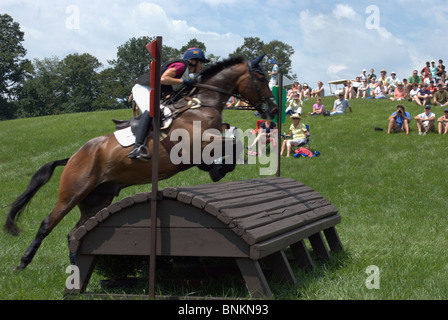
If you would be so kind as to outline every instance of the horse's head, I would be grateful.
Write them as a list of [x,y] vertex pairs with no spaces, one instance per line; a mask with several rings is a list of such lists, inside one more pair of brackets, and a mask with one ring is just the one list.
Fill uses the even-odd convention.
[[278,107],[273,96],[264,73],[260,65],[260,61],[264,58],[264,54],[255,59],[247,62],[248,70],[248,76],[245,77],[246,81],[241,81],[238,88],[239,93],[253,106],[259,111],[263,119],[273,119],[278,112]]

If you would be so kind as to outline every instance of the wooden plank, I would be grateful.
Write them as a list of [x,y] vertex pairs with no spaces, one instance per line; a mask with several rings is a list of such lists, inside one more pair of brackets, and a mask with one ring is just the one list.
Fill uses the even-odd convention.
[[341,218],[340,216],[336,214],[305,225],[281,234],[277,236],[261,242],[255,244],[250,247],[250,259],[257,260],[267,256],[277,251],[281,250],[310,236],[320,231],[334,226],[340,222]]
[[229,226],[234,226],[234,230],[238,235],[242,235],[247,229],[251,229],[260,227],[278,221],[288,219],[296,215],[299,215],[318,208],[331,205],[329,201],[323,198],[321,199],[313,200],[277,209],[271,211],[267,211],[257,214],[252,215],[241,219],[237,219],[233,220]]
[[[250,249],[246,243],[229,229],[189,228],[157,228],[157,254],[167,256],[240,257],[248,257]],[[79,254],[106,255],[150,255],[150,249],[148,245],[150,237],[150,228],[122,227],[117,228],[109,227],[97,227],[94,232],[90,232],[84,237],[78,250]]]
[[317,220],[335,214],[339,211],[332,205],[327,205],[329,206],[320,207],[302,214],[296,215],[283,220],[275,221],[267,225],[265,225],[252,229],[246,229],[242,237],[248,244],[252,245],[265,240],[289,231]]
[[320,260],[327,260],[331,257],[330,256],[327,246],[326,246],[323,238],[321,232],[317,232],[317,233],[310,236],[309,239],[310,242],[317,259]]
[[333,227],[323,230],[325,236],[329,245],[331,251],[336,251],[334,252],[342,251],[343,249],[342,243],[335,228],[336,227]]
[[274,253],[270,256],[272,264],[274,274],[278,280],[291,283],[295,285],[297,284],[297,281],[287,258],[283,250],[281,250]]
[[237,258],[236,260],[237,264],[246,283],[246,286],[250,294],[254,298],[260,298],[271,297],[272,293],[261,268],[258,261],[254,261],[246,258]]
[[[266,210],[270,207],[269,203],[276,200],[280,201],[285,199],[282,206],[286,206],[289,200],[294,201],[294,199],[297,201],[303,200],[303,197],[307,197],[311,194],[319,198],[324,198],[311,188],[304,186],[298,186],[300,187],[290,188],[282,190],[273,191],[250,194],[249,196],[245,195],[242,197],[231,197],[227,199],[214,201],[209,201],[204,208],[205,211],[215,216],[218,216],[224,223],[227,219],[229,223],[234,217],[240,217],[241,212],[244,211],[248,215]],[[240,210],[247,206],[252,210]]]
[[310,271],[314,270],[314,264],[312,260],[309,252],[303,240],[300,241],[295,243],[290,246],[290,249],[294,256],[296,262],[299,268],[301,268]]

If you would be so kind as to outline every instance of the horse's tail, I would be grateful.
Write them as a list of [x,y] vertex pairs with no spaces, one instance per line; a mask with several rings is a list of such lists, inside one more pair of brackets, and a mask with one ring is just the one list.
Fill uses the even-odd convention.
[[33,176],[27,188],[12,204],[4,226],[4,230],[9,233],[14,235],[18,235],[20,231],[16,223],[17,220],[23,210],[40,188],[49,181],[54,171],[57,166],[65,166],[70,158],[66,158],[68,159],[59,160],[47,163],[38,170]]

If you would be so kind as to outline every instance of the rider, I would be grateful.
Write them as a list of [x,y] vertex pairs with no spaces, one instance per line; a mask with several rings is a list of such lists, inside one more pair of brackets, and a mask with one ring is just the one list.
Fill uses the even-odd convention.
[[[176,92],[184,86],[191,87],[197,80],[189,78],[189,74],[197,74],[202,70],[203,64],[209,62],[202,50],[197,48],[189,48],[184,54],[183,59],[170,60],[161,67],[161,96],[164,98]],[[151,158],[148,150],[145,145],[145,140],[152,123],[152,119],[149,114],[150,73],[147,73],[138,78],[136,83],[132,90],[133,96],[136,103],[142,112],[142,116],[139,123],[136,135],[136,141],[134,146],[128,157],[140,159],[146,161]]]

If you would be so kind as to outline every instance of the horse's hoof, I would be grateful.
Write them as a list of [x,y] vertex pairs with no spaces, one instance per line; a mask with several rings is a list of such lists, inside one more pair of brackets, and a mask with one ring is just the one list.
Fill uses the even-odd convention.
[[26,267],[21,265],[19,266],[14,266],[12,269],[13,272],[23,271],[25,268]]

